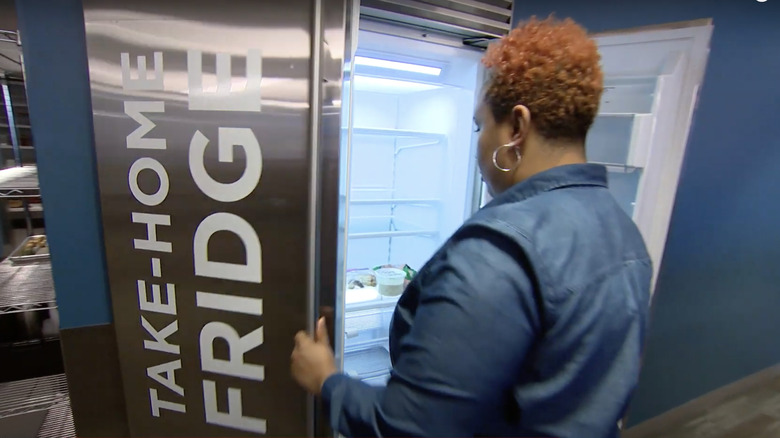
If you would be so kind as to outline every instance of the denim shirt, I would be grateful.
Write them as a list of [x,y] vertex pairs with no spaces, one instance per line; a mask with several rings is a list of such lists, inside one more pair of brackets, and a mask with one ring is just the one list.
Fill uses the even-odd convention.
[[643,239],[632,220],[624,213],[608,191],[606,168],[591,163],[557,167],[540,173],[510,188],[470,218],[444,245],[420,271],[399,300],[391,325],[390,348],[393,370],[386,388],[376,388],[341,374],[329,377],[321,391],[334,428],[346,436],[389,436],[618,437],[618,424],[637,381],[648,312],[652,267]]

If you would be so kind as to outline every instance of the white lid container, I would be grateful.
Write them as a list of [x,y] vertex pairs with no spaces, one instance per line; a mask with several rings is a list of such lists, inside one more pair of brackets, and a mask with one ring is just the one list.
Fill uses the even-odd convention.
[[404,292],[404,282],[406,278],[406,274],[403,270],[394,268],[382,268],[375,271],[377,283],[377,291],[384,296],[397,296]]

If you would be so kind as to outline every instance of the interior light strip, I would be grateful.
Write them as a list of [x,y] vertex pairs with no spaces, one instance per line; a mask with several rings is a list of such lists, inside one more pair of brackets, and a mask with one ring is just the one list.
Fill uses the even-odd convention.
[[442,70],[441,68],[425,66],[421,65],[401,62],[356,56],[354,60],[354,65],[359,65],[403,71],[435,76],[439,76]]

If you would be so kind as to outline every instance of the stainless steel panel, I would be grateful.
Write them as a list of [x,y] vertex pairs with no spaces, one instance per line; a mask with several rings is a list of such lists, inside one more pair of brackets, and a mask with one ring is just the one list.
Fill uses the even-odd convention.
[[[334,110],[340,98],[340,69],[345,37],[343,0],[183,2],[84,0],[85,16],[105,245],[129,427],[132,436],[303,436],[313,433],[311,401],[289,376],[289,357],[295,332],[313,325],[312,289],[334,281],[319,279],[337,263],[332,259],[313,272],[312,257],[327,253],[332,244],[319,220],[331,216],[328,180],[336,178],[338,158],[338,111]],[[332,296],[335,286],[323,286],[320,297]],[[146,72],[139,72],[138,56],[145,56]],[[152,331],[169,331],[156,337],[172,345],[155,342]],[[243,354],[237,340],[240,336],[249,346]],[[158,243],[144,241],[154,229]],[[146,82],[123,82],[123,74]],[[317,56],[312,51],[321,44],[327,49]],[[169,403],[154,402],[154,396]]]
[[[320,308],[311,310],[315,315],[321,308],[332,315],[338,315],[335,311],[343,282],[344,260],[343,254],[345,210],[346,203],[342,202],[341,189],[344,185],[346,166],[343,159],[346,152],[344,140],[349,138],[342,135],[341,124],[343,101],[347,99],[342,90],[344,64],[351,59],[352,47],[357,34],[352,32],[353,24],[357,16],[358,2],[351,0],[324,0],[316,11],[315,26],[319,19],[319,39],[314,39],[313,52],[319,51],[313,71],[313,82],[312,101],[319,101],[319,112],[313,112],[312,126],[319,127],[312,132],[312,143],[317,145],[311,156],[312,186],[310,208],[310,230],[313,234],[310,239],[316,245],[310,256],[310,273],[316,273],[311,285],[314,301]],[[319,436],[331,435],[331,429],[322,406],[316,405],[315,410],[315,434]],[[337,356],[339,352],[343,321],[339,318],[334,318],[331,334]],[[309,322],[314,323],[316,318],[312,318]]]

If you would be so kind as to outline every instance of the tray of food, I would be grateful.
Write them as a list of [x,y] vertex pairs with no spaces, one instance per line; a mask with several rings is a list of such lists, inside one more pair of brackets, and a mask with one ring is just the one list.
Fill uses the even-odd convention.
[[50,255],[46,237],[45,235],[34,235],[27,238],[14,250],[8,258],[14,264],[26,263],[26,262],[46,260],[50,259]]

